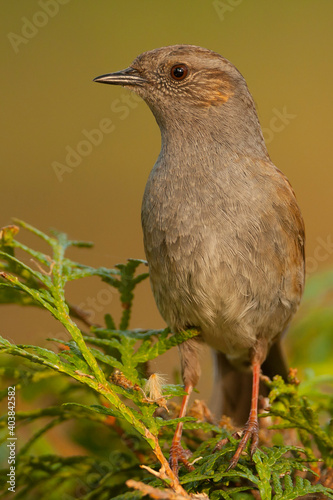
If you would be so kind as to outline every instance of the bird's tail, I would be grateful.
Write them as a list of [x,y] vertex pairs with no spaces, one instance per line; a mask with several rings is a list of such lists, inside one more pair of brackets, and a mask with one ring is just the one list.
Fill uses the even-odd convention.
[[[215,379],[213,391],[213,400],[211,406],[212,411],[217,419],[224,415],[231,417],[234,424],[240,426],[245,424],[249,415],[251,401],[252,381],[252,371],[240,371],[231,364],[223,353],[214,351],[215,361]],[[277,374],[281,375],[286,381],[288,372],[284,356],[281,347],[281,342],[277,341],[272,346],[265,361],[262,366],[262,373],[270,378]],[[267,397],[267,387],[260,383],[260,394]]]

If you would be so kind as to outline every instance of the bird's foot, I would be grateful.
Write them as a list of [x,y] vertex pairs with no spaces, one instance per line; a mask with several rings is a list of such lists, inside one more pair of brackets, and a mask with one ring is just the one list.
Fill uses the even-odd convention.
[[235,453],[233,457],[230,462],[227,470],[234,468],[237,464],[241,455],[245,448],[249,440],[251,440],[251,445],[250,450],[251,458],[258,447],[259,437],[259,427],[257,419],[249,419],[245,426],[243,431],[241,440]]
[[176,475],[178,474],[178,468],[179,470],[178,462],[179,462],[183,463],[188,470],[191,471],[195,470],[193,466],[193,465],[190,464],[189,459],[192,454],[189,450],[187,450],[183,449],[181,445],[178,443],[176,443],[171,446],[170,450],[169,463],[171,468]]
[[[236,451],[231,460],[227,469],[227,471],[235,467],[237,464],[241,455],[245,448],[249,440],[251,440],[251,444],[250,451],[252,457],[258,446],[259,438],[259,429],[258,420],[249,418],[249,419],[244,428],[241,435],[241,440]],[[214,452],[219,450],[230,440],[227,438],[223,438],[225,439],[220,440],[215,447]],[[233,433],[233,437],[238,438],[239,436],[239,432]]]

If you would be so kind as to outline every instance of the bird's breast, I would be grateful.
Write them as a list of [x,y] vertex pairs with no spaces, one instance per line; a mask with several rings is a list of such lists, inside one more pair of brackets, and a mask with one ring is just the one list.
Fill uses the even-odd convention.
[[142,221],[146,254],[149,265],[151,282],[156,301],[162,315],[171,328],[180,329],[192,326],[200,327],[204,334],[206,342],[219,350],[230,353],[234,350],[251,347],[260,329],[270,329],[272,338],[281,332],[297,307],[302,292],[304,268],[300,237],[302,226],[298,207],[292,192],[275,167],[256,165],[251,170],[251,162],[244,166],[241,161],[225,169],[200,169],[198,165],[189,172],[180,167],[171,173],[164,165],[156,165],[148,180],[142,204]]

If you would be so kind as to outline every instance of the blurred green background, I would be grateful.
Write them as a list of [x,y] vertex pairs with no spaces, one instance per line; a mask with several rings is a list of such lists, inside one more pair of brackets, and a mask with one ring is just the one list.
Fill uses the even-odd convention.
[[[72,250],[70,256],[87,264],[110,267],[131,257],[144,258],[140,220],[141,199],[148,174],[159,152],[160,142],[159,130],[148,108],[124,89],[93,84],[92,79],[98,75],[127,67],[139,53],[161,46],[182,43],[201,45],[218,52],[233,62],[245,77],[254,97],[272,161],[288,176],[296,192],[306,222],[308,271],[310,275],[331,267],[333,262],[332,230],[332,155],[333,3],[329,0],[300,0],[212,1],[124,1],[26,0],[2,4],[1,22],[2,87],[1,138],[1,226],[11,223],[11,217],[16,216],[45,231],[52,227],[65,231],[72,238],[96,242],[93,250]],[[9,307],[1,307],[0,334],[15,341],[36,342],[45,347],[47,337],[67,338],[47,313]],[[111,292],[98,279],[69,285],[68,294],[70,301],[92,311],[92,321],[102,323],[104,313],[120,314],[119,306]],[[149,284],[145,281],[136,297],[132,327],[164,327],[154,303]],[[82,144],[92,130],[100,127],[104,119],[112,120],[112,132],[103,133],[98,145]],[[82,158],[76,157],[77,166],[59,172],[71,148],[80,152]],[[172,361],[162,359],[156,370],[169,374],[178,363],[175,355]],[[22,232],[21,239],[30,244],[40,244]],[[210,359],[207,354],[207,372],[209,377]]]

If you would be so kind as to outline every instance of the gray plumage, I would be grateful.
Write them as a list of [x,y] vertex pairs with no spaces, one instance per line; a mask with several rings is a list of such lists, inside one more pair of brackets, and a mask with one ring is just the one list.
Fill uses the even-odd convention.
[[[271,162],[264,141],[253,100],[243,77],[231,63],[215,52],[191,45],[176,45],[143,53],[125,70],[96,78],[103,83],[120,84],[131,89],[144,99],[152,111],[161,130],[161,152],[149,176],[142,203],[142,226],[152,288],[160,313],[173,331],[196,327],[202,336],[180,345],[184,383],[189,389],[196,384],[200,375],[199,353],[201,342],[205,342],[216,351],[216,386],[214,397],[216,411],[229,413],[239,423],[244,422],[250,406],[250,377],[243,371],[251,365],[263,365],[266,372],[286,374],[279,343],[281,334],[285,331],[300,302],[304,284],[304,224],[294,193],[287,179]],[[235,464],[250,435],[257,434],[257,418],[253,405],[246,438],[240,449]],[[179,452],[180,433],[174,443]]]
[[[249,348],[255,348],[258,337],[264,336],[269,345],[283,332],[298,306],[304,284],[304,262],[303,253],[304,235],[302,219],[292,188],[281,172],[271,163],[264,142],[254,104],[244,79],[234,66],[219,55],[201,48],[177,46],[145,53],[131,65],[151,83],[148,87],[139,87],[139,92],[152,110],[161,129],[162,143],[161,152],[147,182],[142,205],[142,221],[145,248],[155,300],[163,317],[171,328],[176,331],[191,327],[201,328],[204,341],[217,350],[224,352],[233,364],[249,360]],[[184,90],[179,88],[179,82],[166,86],[164,82],[172,65],[185,58],[194,75],[192,82],[184,84]],[[230,95],[227,101],[218,100],[216,87]],[[204,105],[200,103],[201,89],[205,95]]]

